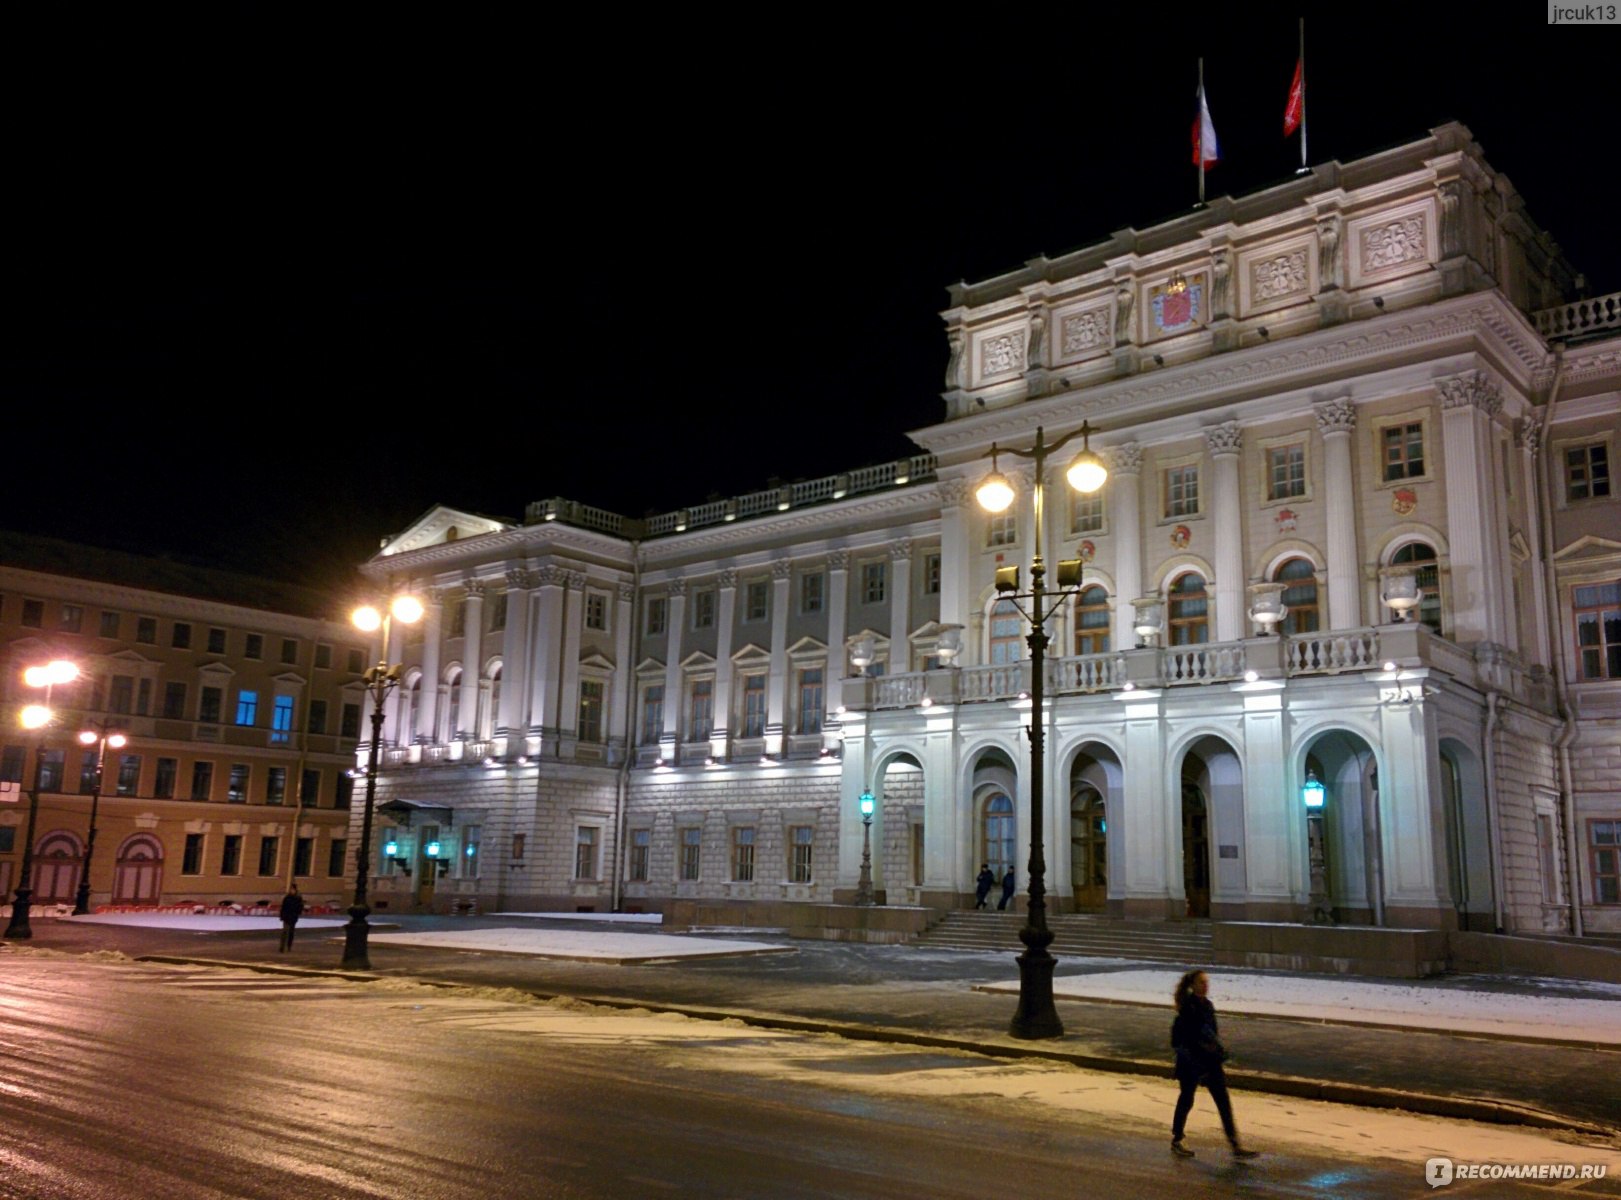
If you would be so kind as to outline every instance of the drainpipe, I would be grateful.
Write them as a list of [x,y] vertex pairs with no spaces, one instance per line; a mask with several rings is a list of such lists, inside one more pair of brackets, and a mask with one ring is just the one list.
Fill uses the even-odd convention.
[[617,782],[615,806],[615,852],[611,876],[611,910],[619,913],[622,903],[622,874],[625,858],[623,853],[628,801],[628,781],[635,754],[635,724],[637,693],[635,666],[639,659],[641,643],[641,623],[638,619],[641,569],[640,540],[631,541],[633,600],[631,613],[632,635],[629,660],[619,668],[626,672],[626,711],[625,744]]
[[[1488,857],[1488,866],[1491,873],[1490,888],[1493,900],[1494,933],[1504,933],[1503,904],[1500,885],[1503,875],[1501,852],[1501,832],[1498,815],[1495,761],[1495,739],[1500,693],[1493,688],[1487,691],[1488,710],[1484,733],[1484,769],[1491,851]],[[1464,864],[1465,897],[1467,897],[1467,856]],[[1462,823],[1460,819],[1460,841],[1463,834]]]

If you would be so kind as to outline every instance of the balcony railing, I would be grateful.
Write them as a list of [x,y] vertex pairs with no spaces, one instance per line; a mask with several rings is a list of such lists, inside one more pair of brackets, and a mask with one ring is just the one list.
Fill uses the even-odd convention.
[[1313,633],[1289,636],[1286,643],[1285,660],[1286,670],[1289,675],[1332,673],[1350,670],[1365,670],[1380,665],[1378,632],[1372,629],[1357,629],[1327,633]]
[[1160,682],[1166,685],[1215,682],[1242,678],[1247,668],[1243,643],[1214,643],[1210,644],[1170,647],[1163,652]]
[[1534,313],[1533,320],[1539,332],[1550,339],[1566,339],[1613,329],[1621,329],[1621,293],[1613,293],[1605,296],[1581,300]]

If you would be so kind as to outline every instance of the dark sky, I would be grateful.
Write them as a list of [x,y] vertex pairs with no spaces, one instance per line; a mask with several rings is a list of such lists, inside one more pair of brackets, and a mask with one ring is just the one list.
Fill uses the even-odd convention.
[[[918,21],[800,8],[712,19],[687,9],[650,19],[622,9],[515,25],[442,7],[436,23],[402,24],[411,6],[344,10],[216,6],[131,24],[127,10],[76,8],[59,25],[2,28],[7,228],[0,372],[10,465],[3,527],[328,584],[436,501],[517,519],[528,501],[560,494],[636,516],[910,453],[905,431],[936,421],[946,352],[939,317],[950,281],[984,277],[1182,212],[1196,198],[1187,138],[1200,53],[1225,161],[1210,173],[1210,194],[1241,193],[1287,178],[1299,152],[1279,131],[1297,41],[1294,15],[1199,20],[1151,7],[1109,29],[1086,7],[920,13]],[[1465,26],[1470,9],[1354,8],[1354,16],[1308,19],[1310,157],[1350,159],[1461,119],[1599,293],[1621,289],[1609,120],[1620,35],[1614,29],[1547,28],[1540,6]]]

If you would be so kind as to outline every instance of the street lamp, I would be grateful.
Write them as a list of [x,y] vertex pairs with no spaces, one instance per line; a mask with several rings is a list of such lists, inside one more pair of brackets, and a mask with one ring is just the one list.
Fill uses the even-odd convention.
[[124,734],[111,731],[111,718],[88,722],[90,727],[80,732],[78,739],[84,746],[97,745],[97,751],[93,779],[92,800],[86,850],[73,913],[77,915],[89,914],[90,875],[97,830],[97,816],[103,780],[105,751],[110,746],[118,750],[128,742]]
[[855,903],[859,906],[873,906],[875,902],[871,865],[870,840],[870,832],[876,800],[870,791],[864,791],[859,798],[859,803],[863,826],[863,853],[857,892]]
[[1316,776],[1315,771],[1308,767],[1306,780],[1302,788],[1302,799],[1306,812],[1308,839],[1308,855],[1311,919],[1314,924],[1333,924],[1333,918],[1327,895],[1327,873],[1324,819],[1326,788]]
[[[996,454],[1003,452],[1034,461],[1033,511],[1034,519],[1030,593],[1018,593],[1017,567],[997,569],[997,593],[1012,602],[1031,627],[1027,640],[1031,653],[1030,793],[1031,797],[1028,920],[1018,935],[1026,950],[1019,956],[1020,992],[1018,1006],[1010,1024],[1010,1035],[1023,1039],[1060,1037],[1064,1032],[1053,1002],[1052,981],[1056,961],[1047,949],[1054,938],[1046,923],[1043,833],[1044,783],[1044,658],[1049,639],[1045,624],[1066,598],[1080,589],[1081,567],[1079,560],[1058,563],[1058,591],[1049,596],[1045,586],[1045,568],[1041,544],[1044,515],[1044,477],[1047,457],[1078,436],[1083,440],[1082,449],[1065,472],[1071,486],[1082,493],[1096,492],[1108,478],[1105,466],[1089,447],[1090,425],[1086,423],[1048,446],[1041,426],[1036,427],[1034,446],[1028,450],[1002,450],[994,444],[991,451],[992,471],[975,492],[982,507],[993,513],[1005,511],[1015,498],[1011,483],[996,469]],[[1021,599],[1030,602],[1029,611],[1018,606]]]
[[46,749],[46,732],[54,717],[50,707],[51,691],[57,683],[69,683],[79,676],[79,667],[70,661],[54,660],[45,665],[26,668],[23,681],[30,687],[43,687],[46,691],[46,704],[25,706],[19,717],[24,728],[39,731],[33,787],[31,791],[19,883],[15,893],[10,920],[4,934],[6,938],[30,939],[33,935],[29,918],[32,892],[33,854],[39,795],[42,790]]
[[345,927],[345,947],[341,966],[369,971],[368,940],[369,936],[367,892],[370,845],[385,705],[388,697],[399,684],[402,666],[388,663],[391,621],[396,618],[408,625],[420,620],[424,612],[422,603],[414,596],[402,594],[394,597],[385,613],[370,605],[360,606],[352,614],[352,623],[363,632],[382,631],[380,661],[364,675],[364,686],[372,704],[370,741],[361,836],[356,852],[357,873],[353,904],[348,911],[350,920]]

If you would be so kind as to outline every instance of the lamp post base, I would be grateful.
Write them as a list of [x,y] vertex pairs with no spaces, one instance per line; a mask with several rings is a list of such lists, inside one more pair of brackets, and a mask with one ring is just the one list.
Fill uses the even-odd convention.
[[1026,928],[1019,933],[1027,948],[1017,959],[1020,971],[1020,991],[1018,1005],[1009,1027],[1010,1036],[1022,1040],[1035,1040],[1062,1037],[1064,1032],[1054,1004],[1052,983],[1057,960],[1046,950],[1052,939],[1051,931]]
[[345,948],[341,964],[343,968],[371,970],[368,951],[369,924],[366,919],[370,911],[367,905],[356,905],[349,909],[350,920],[345,927]]
[[31,889],[21,888],[16,891],[10,920],[4,934],[4,938],[21,939],[31,939],[32,933],[30,921]]
[[89,898],[90,890],[87,878],[79,884],[72,916],[88,915],[90,911]]

